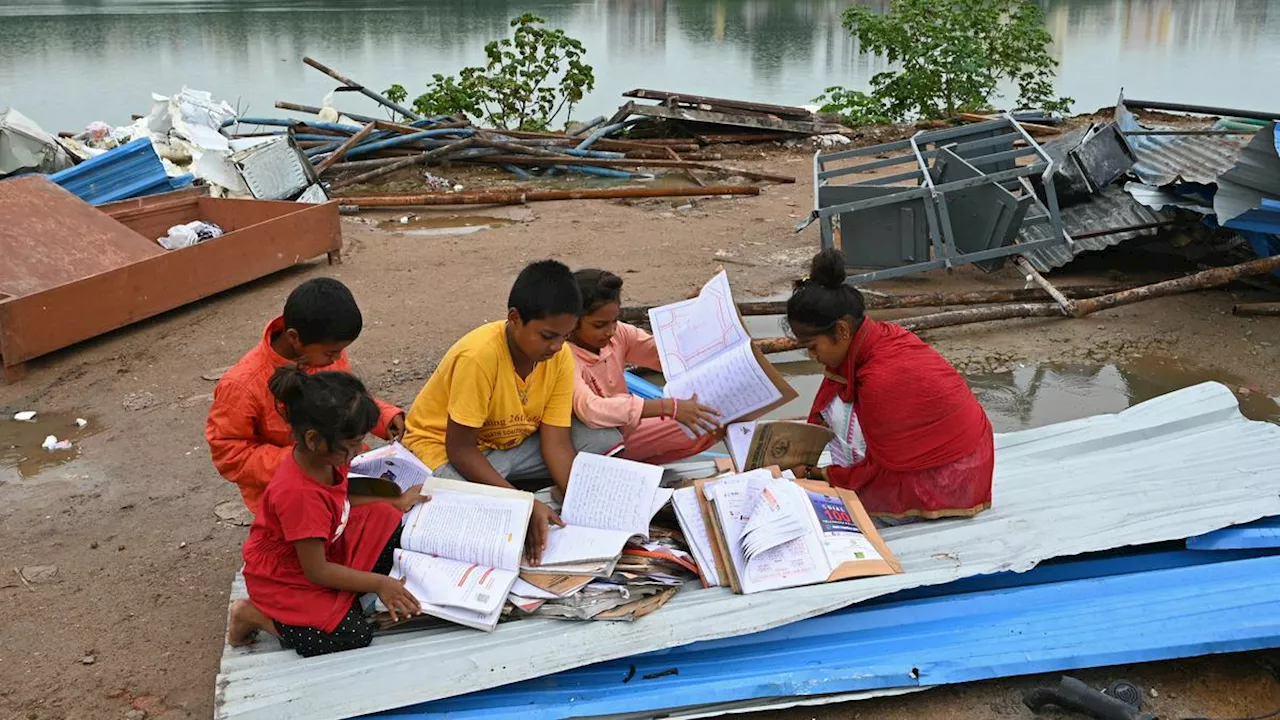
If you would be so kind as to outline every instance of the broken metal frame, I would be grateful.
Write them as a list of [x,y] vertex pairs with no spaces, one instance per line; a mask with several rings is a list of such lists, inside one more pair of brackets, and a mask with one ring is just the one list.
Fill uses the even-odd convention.
[[[1053,180],[1054,162],[1037,142],[1007,113],[997,119],[950,129],[918,132],[907,140],[814,156],[814,210],[795,229],[800,232],[815,221],[820,222],[820,242],[823,249],[835,247],[833,218],[845,214],[925,198],[925,212],[933,258],[929,260],[855,275],[846,280],[852,285],[937,269],[1015,256],[1043,247],[1074,244],[1064,231]],[[1023,183],[1038,174],[1045,190],[1045,202],[1028,188],[1034,203],[1044,214],[1027,216],[1023,223],[1047,222],[1053,230],[1049,239],[965,253],[956,248],[946,194],[988,184]],[[913,162],[918,166],[913,171],[859,181],[850,185],[885,186],[911,180],[920,181],[920,187],[903,186],[902,191],[880,197],[824,207],[820,204],[820,189],[835,178]],[[935,183],[928,163],[944,148],[960,154],[1010,144],[1012,134],[1026,143],[1026,147],[980,155],[965,156],[964,160],[976,168],[996,166],[1030,155],[1037,155],[1037,161],[1030,164],[939,185]],[[857,165],[827,169],[829,162],[899,151],[904,154]],[[969,138],[1007,129],[994,137]]]

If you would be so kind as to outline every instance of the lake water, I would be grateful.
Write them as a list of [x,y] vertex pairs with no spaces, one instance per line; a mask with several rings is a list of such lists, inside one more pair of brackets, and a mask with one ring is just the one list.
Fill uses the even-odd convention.
[[[585,42],[598,85],[576,115],[581,118],[613,112],[625,90],[644,87],[789,104],[804,104],[830,84],[864,87],[870,76],[886,68],[882,60],[862,56],[838,22],[850,0],[292,0],[8,0],[0,3],[0,106],[13,105],[51,131],[77,129],[96,119],[118,125],[149,109],[151,92],[170,94],[185,86],[208,90],[255,115],[281,115],[272,106],[277,99],[316,105],[336,83],[299,61],[307,53],[378,91],[397,81],[414,90],[435,72],[451,73],[467,64],[480,64],[484,42],[507,34],[507,20],[526,10],[535,12]],[[1113,103],[1122,85],[1130,97],[1270,109],[1280,104],[1274,72],[1280,65],[1280,0],[1039,0],[1056,43],[1053,53],[1060,61],[1059,92],[1077,99],[1076,110],[1089,111]],[[359,95],[341,95],[339,108],[368,113],[373,106]],[[863,0],[880,8],[887,0]]]

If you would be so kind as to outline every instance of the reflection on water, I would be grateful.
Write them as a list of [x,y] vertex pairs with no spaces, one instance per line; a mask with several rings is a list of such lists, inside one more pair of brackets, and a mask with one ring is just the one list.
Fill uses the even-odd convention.
[[[0,418],[0,484],[10,481],[31,479],[44,470],[70,462],[80,456],[80,441],[103,430],[95,418],[90,417],[85,427],[78,427],[75,414],[40,412],[31,423],[10,420],[8,415]],[[49,435],[53,435],[59,440],[71,440],[72,449],[51,451],[46,450],[41,446]]]
[[[1218,372],[1188,366],[1177,361],[1155,358],[1142,358],[1123,363],[1100,365],[1030,364],[1015,367],[1008,372],[965,376],[990,418],[996,432],[1005,432],[1041,426],[1101,414],[1117,412],[1133,405],[1173,391],[1208,381],[1222,382],[1236,392],[1244,414],[1251,419],[1280,422],[1280,404],[1261,393],[1249,391],[1240,379]],[[779,365],[801,397],[778,411],[777,417],[805,416],[821,378],[821,366],[806,362]]]
[[[804,103],[833,83],[864,88],[870,76],[887,68],[884,60],[862,56],[839,23],[840,14],[853,0],[320,0],[26,0],[0,4],[0,106],[13,104],[51,130],[74,129],[96,119],[124,125],[131,113],[146,112],[149,92],[171,93],[185,85],[208,90],[257,114],[273,114],[276,99],[317,104],[334,82],[298,61],[308,53],[378,90],[397,81],[414,88],[434,74],[481,62],[484,42],[507,34],[507,19],[526,11],[538,13],[585,42],[597,77],[597,90],[581,107],[580,117],[612,112],[625,89],[649,87],[784,103]],[[1240,107],[1262,103],[1263,78],[1251,70],[1280,66],[1280,0],[1041,0],[1061,63],[1060,89],[1086,111],[1113,102],[1121,84],[1133,95]],[[354,112],[370,112],[368,100],[345,96],[340,105]],[[885,7],[888,0],[856,0],[873,7]]]

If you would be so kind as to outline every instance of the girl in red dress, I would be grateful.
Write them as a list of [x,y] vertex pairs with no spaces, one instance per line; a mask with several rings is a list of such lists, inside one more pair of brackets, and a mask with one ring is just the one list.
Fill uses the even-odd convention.
[[888,524],[909,520],[973,515],[991,506],[994,462],[993,429],[984,411],[959,373],[938,353],[903,327],[864,317],[864,301],[857,289],[845,284],[844,256],[837,250],[825,250],[814,258],[809,279],[798,282],[787,304],[787,321],[794,336],[813,358],[827,367],[808,421],[830,427],[837,436],[832,445],[834,464],[825,468],[796,468],[797,474],[826,480],[833,485],[854,490],[869,513]]
[[416,485],[394,500],[348,495],[347,475],[352,458],[361,451],[363,439],[379,420],[379,409],[360,381],[349,373],[329,371],[310,374],[290,365],[276,370],[268,385],[296,440],[292,454],[284,459],[268,485],[243,550],[245,582],[250,599],[235,601],[230,611],[228,641],[233,647],[251,644],[260,630],[280,639],[282,645],[306,657],[368,646],[373,633],[363,614],[358,595],[375,592],[394,618],[416,614],[420,605],[399,581],[388,577],[404,511],[427,499]]

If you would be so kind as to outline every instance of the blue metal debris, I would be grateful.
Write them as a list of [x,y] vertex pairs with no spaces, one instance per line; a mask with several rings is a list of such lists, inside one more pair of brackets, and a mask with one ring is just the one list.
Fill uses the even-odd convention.
[[993,678],[1280,646],[1280,556],[1232,557],[1226,561],[909,600],[890,598],[750,635],[704,642],[585,667],[500,688],[386,712],[377,717],[468,719],[519,717],[531,720],[665,710],[697,704],[786,696],[800,696],[958,683]]
[[51,180],[89,203],[96,205],[180,189],[194,182],[194,175],[187,174],[176,177],[169,177],[149,138],[140,138],[78,165],[49,176]]
[[1272,517],[1244,525],[1227,528],[1187,539],[1186,544],[1187,548],[1193,550],[1224,550],[1280,548],[1280,518]]
[[632,394],[640,397],[644,399],[656,399],[663,396],[663,390],[659,387],[651,382],[640,377],[627,370],[624,375],[628,391]]

